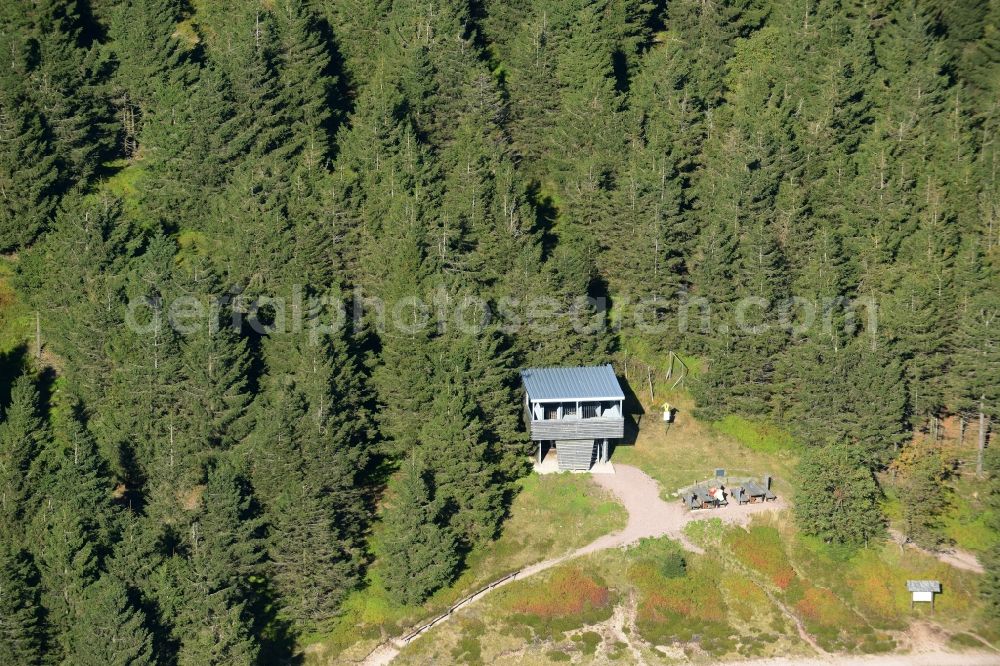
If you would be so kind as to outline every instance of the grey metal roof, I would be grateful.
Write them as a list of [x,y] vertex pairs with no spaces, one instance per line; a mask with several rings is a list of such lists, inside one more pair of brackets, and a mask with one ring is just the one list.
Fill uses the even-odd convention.
[[940,582],[936,580],[909,580],[906,582],[908,591],[915,592],[940,592]]
[[527,368],[521,371],[522,381],[531,401],[589,400],[624,400],[624,395],[611,365],[607,364],[602,366],[582,367]]

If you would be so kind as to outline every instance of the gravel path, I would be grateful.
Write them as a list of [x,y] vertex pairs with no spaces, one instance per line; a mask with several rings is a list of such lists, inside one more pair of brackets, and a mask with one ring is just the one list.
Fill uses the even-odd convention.
[[719,518],[728,524],[746,524],[753,514],[784,509],[787,504],[780,498],[771,502],[741,505],[733,503],[718,509],[691,511],[684,507],[679,499],[668,503],[661,499],[659,486],[657,482],[639,469],[631,466],[616,464],[614,475],[594,475],[593,480],[616,496],[629,513],[628,523],[623,531],[602,537],[571,554],[575,557],[608,548],[625,546],[647,537],[669,536],[681,542],[686,549],[699,553],[704,551],[684,537],[682,530],[687,523],[704,518]]

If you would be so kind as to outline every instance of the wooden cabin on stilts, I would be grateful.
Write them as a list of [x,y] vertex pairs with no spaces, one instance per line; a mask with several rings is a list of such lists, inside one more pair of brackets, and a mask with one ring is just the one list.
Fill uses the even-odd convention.
[[624,435],[624,394],[611,365],[590,367],[531,368],[520,371],[525,392],[524,399],[525,418],[531,438],[537,444],[536,464],[540,470],[549,456],[555,457],[558,471],[595,471],[595,465],[605,471],[612,471],[609,463],[611,446]]

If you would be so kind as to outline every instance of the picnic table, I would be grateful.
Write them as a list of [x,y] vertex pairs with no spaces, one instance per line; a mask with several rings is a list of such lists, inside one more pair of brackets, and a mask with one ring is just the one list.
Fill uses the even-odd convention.
[[738,488],[736,492],[739,504],[752,503],[775,500],[776,496],[766,487],[753,481],[747,481]]
[[691,510],[700,509],[717,508],[721,505],[728,504],[728,502],[725,498],[725,489],[721,487],[723,499],[720,501],[717,496],[713,495],[707,486],[698,486],[693,488],[684,495],[683,501]]

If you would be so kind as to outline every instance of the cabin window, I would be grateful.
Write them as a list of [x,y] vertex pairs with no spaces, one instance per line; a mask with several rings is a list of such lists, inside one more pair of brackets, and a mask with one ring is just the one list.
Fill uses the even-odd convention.
[[566,403],[564,406],[564,418],[575,418],[577,415],[577,405],[574,403]]
[[582,418],[586,419],[591,418],[596,418],[600,416],[600,407],[599,403],[585,403],[581,406],[582,408]]
[[554,420],[558,418],[558,405],[552,404],[548,404],[544,406],[544,416],[545,420]]

